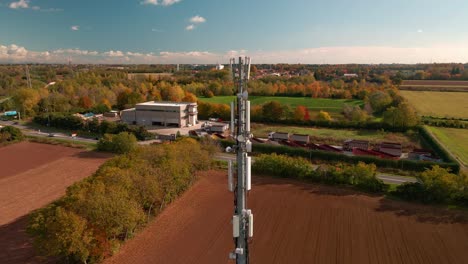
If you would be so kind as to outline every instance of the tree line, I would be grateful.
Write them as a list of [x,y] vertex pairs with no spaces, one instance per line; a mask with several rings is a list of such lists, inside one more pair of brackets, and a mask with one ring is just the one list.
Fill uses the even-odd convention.
[[141,146],[134,149],[125,154],[117,156],[103,164],[94,175],[74,184],[68,188],[65,196],[44,208],[37,210],[31,214],[27,230],[32,237],[35,248],[44,256],[53,256],[67,262],[76,263],[96,263],[117,252],[119,248],[127,239],[132,237],[140,230],[154,217],[192,185],[196,179],[196,172],[208,169],[211,165],[212,145],[199,143],[193,139],[184,139],[174,143],[155,146]]
[[[255,122],[264,122],[297,125],[314,125],[341,128],[364,128],[375,129],[404,130],[415,127],[419,124],[420,120],[414,108],[394,89],[373,91],[364,98],[364,107],[349,105],[345,104],[342,110],[343,118],[334,120],[328,112],[321,110],[316,114],[312,115],[306,106],[299,105],[293,108],[288,104],[283,104],[275,100],[259,105],[255,105],[251,107],[251,120]],[[204,102],[199,102],[198,110],[200,119],[207,119],[211,117],[216,117],[225,120],[230,120],[230,107],[225,104],[219,104]],[[374,121],[373,116],[382,116],[382,122]]]
[[347,165],[340,163],[333,165],[320,165],[316,170],[313,166],[307,159],[274,154],[263,154],[256,157],[251,169],[256,173],[279,177],[292,178],[332,185],[344,185],[351,186],[364,191],[376,193],[385,193],[406,200],[427,203],[432,203],[468,206],[468,175],[464,173],[458,175],[451,173],[450,169],[441,168],[437,165],[432,166],[421,173],[417,175],[418,182],[399,185],[395,190],[390,190],[389,186],[376,177],[376,166],[373,164],[368,164],[361,162],[354,165]]

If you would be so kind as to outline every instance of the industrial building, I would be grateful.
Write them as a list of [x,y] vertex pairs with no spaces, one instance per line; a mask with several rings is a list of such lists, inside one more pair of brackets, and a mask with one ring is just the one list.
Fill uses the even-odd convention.
[[197,103],[183,102],[159,102],[151,101],[149,102],[141,103],[136,105],[135,108],[128,109],[121,112],[121,120],[128,124],[148,126],[166,126],[185,127],[192,126],[198,123],[197,113],[198,115],[197,107]]

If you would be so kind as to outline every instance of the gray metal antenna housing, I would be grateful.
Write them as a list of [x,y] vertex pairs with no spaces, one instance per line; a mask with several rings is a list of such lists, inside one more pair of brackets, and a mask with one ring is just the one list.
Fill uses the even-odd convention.
[[250,102],[248,99],[247,82],[250,76],[250,58],[246,57],[244,58],[240,57],[237,65],[234,58],[230,60],[230,66],[234,83],[237,88],[237,95],[236,104],[231,102],[231,135],[236,141],[236,145],[232,147],[229,151],[235,151],[237,156],[237,165],[236,182],[234,182],[232,162],[229,162],[228,181],[228,187],[230,191],[234,192],[234,213],[232,221],[233,225],[233,234],[235,245],[235,251],[230,253],[230,258],[236,260],[236,263],[241,264],[249,263],[249,256],[248,239],[253,236],[253,215],[251,210],[247,209],[247,193],[251,188],[251,157],[247,156],[252,149],[252,144],[250,140]]

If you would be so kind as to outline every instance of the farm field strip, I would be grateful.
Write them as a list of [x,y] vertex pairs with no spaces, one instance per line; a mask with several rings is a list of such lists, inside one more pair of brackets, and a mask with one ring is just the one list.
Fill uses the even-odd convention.
[[459,161],[465,166],[468,166],[468,130],[466,129],[447,128],[439,127],[428,127],[429,129],[434,135],[455,157]]
[[19,143],[0,148],[0,224],[0,263],[4,264],[11,263],[37,263],[30,239],[25,232],[27,221],[27,216],[31,211],[43,207],[64,195],[67,187],[75,182],[92,175],[102,163],[112,156],[102,153],[90,152],[61,146],[24,142]]
[[462,92],[458,93],[450,92],[416,91],[400,91],[401,94],[415,107],[419,114],[426,116],[441,117],[468,118],[468,92]]
[[[468,222],[466,212],[448,212],[441,209],[388,200],[381,197],[372,197],[348,190],[302,183],[294,181],[264,177],[254,177],[252,190],[249,194],[248,203],[255,217],[254,236],[250,245],[251,259],[252,263],[395,263],[446,263],[450,264],[463,263],[468,256],[465,246],[468,242]],[[170,206],[146,229],[135,238],[123,246],[122,250],[103,263],[109,264],[128,263],[231,263],[226,256],[234,247],[231,235],[232,194],[226,190],[226,172],[212,171],[203,175],[196,185]]]
[[450,87],[454,86],[467,87],[468,89],[468,81],[454,81],[434,80],[405,80],[402,82],[402,86],[411,86],[415,85],[422,86],[439,86]]
[[[341,112],[345,104],[354,105],[363,105],[363,101],[359,100],[349,99],[334,99],[302,97],[290,97],[268,96],[250,96],[249,99],[252,105],[260,105],[272,101],[277,101],[282,104],[286,104],[293,108],[302,105],[306,107],[312,111],[318,111],[322,110],[332,112]],[[234,101],[236,97],[234,96],[217,96],[210,98],[198,98],[200,102],[205,102],[225,104],[230,104],[230,102]]]

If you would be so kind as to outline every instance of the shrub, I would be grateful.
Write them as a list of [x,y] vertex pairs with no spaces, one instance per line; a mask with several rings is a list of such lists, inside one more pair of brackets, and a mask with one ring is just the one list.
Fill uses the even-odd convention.
[[313,165],[305,159],[301,158],[295,158],[282,155],[273,154],[269,155],[263,154],[256,158],[252,166],[252,170],[257,173],[261,173],[278,177],[304,179],[329,184],[353,185],[362,190],[372,192],[383,192],[387,190],[387,185],[380,180],[376,178],[376,166],[373,164],[366,164],[361,162],[356,165],[342,165],[321,167],[315,171]]
[[468,183],[467,176],[463,173],[459,175],[453,174],[447,169],[442,168],[438,166],[433,166],[432,169],[427,170],[418,177],[420,182],[416,183],[408,183],[398,186],[396,190],[392,194],[404,199],[417,201],[427,203],[455,203],[467,205]]
[[426,196],[426,194],[424,186],[420,183],[405,183],[403,184],[398,186],[395,191],[392,192],[392,194],[405,200],[416,201],[424,201]]
[[24,136],[20,129],[17,128],[12,126],[6,126],[1,129],[0,130],[0,142],[9,141],[20,141],[24,139]]
[[137,145],[136,137],[132,134],[126,132],[122,132],[116,135],[105,134],[98,142],[97,145],[97,149],[101,151],[106,151],[120,154],[127,153],[135,149]]

